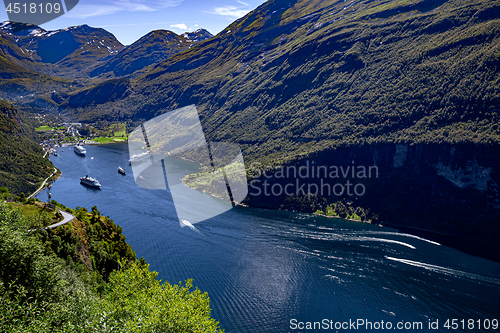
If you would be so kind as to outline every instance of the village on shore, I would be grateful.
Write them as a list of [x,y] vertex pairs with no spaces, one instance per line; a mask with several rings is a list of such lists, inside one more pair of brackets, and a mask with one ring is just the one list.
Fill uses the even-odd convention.
[[128,138],[127,132],[126,123],[113,123],[111,124],[106,122],[90,123],[69,122],[60,120],[60,119],[37,114],[35,117],[39,125],[36,129],[40,137],[40,144],[46,152],[57,147],[64,147],[76,145],[95,145],[115,143],[122,143],[127,142]]

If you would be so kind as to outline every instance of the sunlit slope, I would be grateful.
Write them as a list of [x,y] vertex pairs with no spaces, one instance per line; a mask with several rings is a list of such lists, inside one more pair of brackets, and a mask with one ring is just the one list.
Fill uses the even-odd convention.
[[332,146],[380,142],[441,143],[471,142],[488,144],[499,141],[498,110],[500,91],[499,61],[500,51],[500,1],[277,1],[268,2],[229,26],[217,36],[190,49],[172,56],[133,84],[134,92],[118,102],[105,103],[91,110],[68,110],[83,119],[108,118],[129,118],[137,123],[178,107],[196,104],[201,113],[203,124],[211,139],[239,142],[247,154],[263,159],[292,159],[309,152],[319,151]]

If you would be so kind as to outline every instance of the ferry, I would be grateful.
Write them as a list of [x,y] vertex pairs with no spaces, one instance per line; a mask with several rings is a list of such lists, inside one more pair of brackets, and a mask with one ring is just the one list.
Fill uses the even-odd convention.
[[85,177],[81,177],[80,179],[80,183],[87,186],[100,189],[101,185],[95,178],[89,177],[87,174]]
[[124,169],[119,166],[118,168],[118,172],[121,174],[125,175],[126,173],[125,169]]
[[75,147],[74,145],[74,150],[77,154],[82,156],[86,156],[86,149],[81,146],[77,145]]
[[146,152],[134,155],[129,159],[129,164],[133,163],[134,162],[138,162],[148,158],[151,154],[151,152],[147,151]]

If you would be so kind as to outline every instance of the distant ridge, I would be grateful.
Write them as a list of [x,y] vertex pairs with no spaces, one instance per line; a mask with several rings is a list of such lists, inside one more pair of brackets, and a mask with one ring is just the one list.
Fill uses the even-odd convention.
[[[35,25],[5,21],[0,24],[0,36],[11,40],[10,53],[17,53],[17,63],[25,68],[49,75],[67,78],[86,79],[101,76],[100,79],[124,77],[136,77],[146,72],[148,66],[157,64],[174,54],[190,48],[200,42],[213,37],[207,30],[201,29],[179,35],[167,30],[157,30],[149,33],[131,45],[126,47],[119,42],[114,35],[102,28],[93,28],[86,25],[75,26],[49,31]],[[15,47],[20,50],[14,52]]]
[[91,77],[102,75],[106,77],[136,77],[145,72],[148,66],[157,64],[175,54],[190,48],[195,45],[205,40],[212,38],[214,36],[205,29],[197,29],[199,30],[178,35],[171,31],[165,30],[156,30],[149,33],[132,44],[128,46],[117,55],[111,59],[105,61],[90,73]]

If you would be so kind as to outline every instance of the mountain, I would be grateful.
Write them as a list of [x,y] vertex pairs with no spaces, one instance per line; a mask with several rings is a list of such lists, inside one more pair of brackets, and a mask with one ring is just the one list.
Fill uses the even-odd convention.
[[194,32],[178,35],[173,32],[165,30],[156,30],[149,33],[127,47],[113,58],[103,62],[105,63],[93,70],[90,74],[92,77],[104,74],[108,76],[121,77],[132,76],[136,77],[145,72],[149,65],[157,64],[175,54],[190,48],[200,42],[213,37],[207,30],[199,29]]
[[[70,78],[85,78],[90,70],[97,65],[97,62],[112,56],[122,50],[125,47],[118,41],[114,35],[103,29],[99,28],[93,28],[86,25],[77,26],[51,31],[47,31],[41,28],[34,26],[18,33],[14,32],[13,25],[20,24],[6,21],[0,25],[0,30],[14,37],[17,45],[24,53],[28,55],[30,61],[43,64],[45,66],[37,69],[45,74]],[[27,69],[34,69],[28,61],[24,60],[22,63]]]
[[190,48],[200,42],[213,37],[207,30],[201,29],[179,35],[167,30],[157,30],[151,32],[129,46],[125,47],[110,33],[103,29],[90,27],[86,25],[72,27],[52,31],[48,31],[35,25],[7,21],[0,23],[0,37],[9,43],[0,43],[0,49],[15,58],[17,64],[31,70],[53,76],[57,76],[72,79],[86,79],[99,76],[99,80],[120,77],[137,77],[146,72],[148,67],[159,63],[172,55]]
[[[21,69],[16,71],[22,73],[30,70],[33,71],[42,72],[47,69],[43,64],[39,64],[34,61],[31,53],[24,49],[18,46],[17,42],[16,37],[0,29],[0,52],[2,55],[4,61],[8,61],[12,62],[16,65],[24,67],[26,69]],[[7,77],[1,77],[4,78],[9,78]]]
[[[500,19],[494,14],[500,10],[499,1],[437,1],[423,0],[410,3],[387,1],[382,4],[370,1],[351,2],[348,6],[342,1],[273,0],[266,3],[228,27],[215,37],[167,59],[134,83],[134,93],[121,103],[135,120],[148,119],[159,113],[190,104],[197,104],[207,130],[216,139],[223,139],[242,143],[251,151],[270,160],[293,158],[304,153],[304,141],[308,151],[320,151],[331,146],[378,142],[407,142],[414,143],[437,142],[500,142],[497,124],[500,89],[498,57],[500,50]],[[119,113],[112,105],[102,105],[101,110],[108,118]],[[85,120],[84,109],[78,114]],[[258,150],[251,147],[261,143]]]
[[26,23],[6,21],[0,23],[0,31],[13,35],[18,36],[28,36],[46,32],[46,30],[38,26],[32,24]]
[[111,79],[92,86],[68,94],[68,98],[61,103],[61,107],[84,107],[116,100],[123,98],[130,94],[131,86],[129,79],[121,78],[116,79]]
[[214,37],[210,32],[205,29],[197,29],[196,31],[192,32],[187,32],[181,35],[184,39],[186,42],[197,43],[201,42],[203,41]]
[[[51,77],[41,73],[44,67],[40,64],[32,61],[29,55],[22,49],[18,47],[13,37],[0,31],[0,99],[15,101],[30,105],[44,108],[49,107],[55,110],[57,105],[50,96],[56,91],[62,92],[71,90],[71,82],[64,79]],[[31,70],[26,68],[38,69],[40,71]]]
[[[132,83],[130,93],[121,99],[87,107],[68,108],[65,112],[84,121],[107,120],[129,120],[134,125],[176,108],[193,104],[197,106],[208,141],[235,142],[242,148],[247,166],[257,161],[262,167],[303,166],[309,163],[347,167],[357,163],[380,167],[380,177],[363,181],[366,190],[362,196],[326,195],[313,199],[305,193],[291,198],[286,196],[248,196],[248,203],[257,206],[311,211],[322,210],[342,199],[368,210],[384,224],[421,229],[455,237],[459,243],[473,242],[471,248],[490,247],[485,253],[500,253],[500,249],[494,235],[499,235],[500,199],[498,188],[500,181],[500,2],[483,0],[349,1],[327,0],[270,0],[228,27],[216,36],[169,58]],[[294,180],[274,177],[270,185]]]
[[7,187],[11,192],[18,195],[22,192],[26,194],[35,191],[42,181],[49,176],[54,170],[53,166],[48,159],[43,158],[44,151],[39,147],[41,146],[31,139],[34,135],[34,129],[23,121],[16,108],[0,99],[0,187]]

